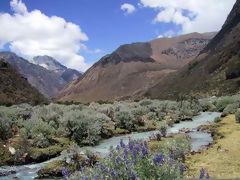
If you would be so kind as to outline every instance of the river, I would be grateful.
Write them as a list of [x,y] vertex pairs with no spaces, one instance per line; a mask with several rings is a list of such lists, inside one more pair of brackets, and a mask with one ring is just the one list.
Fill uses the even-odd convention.
[[[209,145],[213,140],[210,134],[202,132],[197,132],[197,128],[202,125],[208,124],[209,122],[213,122],[216,117],[220,117],[222,113],[212,112],[201,112],[200,115],[193,117],[193,121],[186,121],[176,124],[168,129],[168,134],[173,133],[179,133],[179,130],[183,128],[188,128],[192,130],[188,135],[191,137],[192,145],[192,151],[198,151],[203,147]],[[111,146],[115,147],[119,143],[121,139],[127,144],[129,138],[136,140],[148,140],[151,135],[158,131],[149,131],[151,132],[134,133],[126,135],[115,137],[101,141],[98,146],[90,147],[83,147],[83,149],[89,150],[93,152],[98,154],[103,157],[107,155]],[[14,171],[17,173],[4,177],[0,177],[0,180],[18,179],[23,180],[28,180],[33,179],[37,176],[37,172],[45,165],[50,162],[62,158],[61,156],[49,161],[37,164],[30,165],[16,166],[0,167],[0,172],[5,172]]]

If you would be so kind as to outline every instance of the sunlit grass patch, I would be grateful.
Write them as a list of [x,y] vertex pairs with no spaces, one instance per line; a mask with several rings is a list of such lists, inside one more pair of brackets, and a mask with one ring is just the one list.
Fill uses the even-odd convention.
[[204,150],[202,153],[193,155],[187,158],[186,164],[188,168],[187,175],[191,177],[198,177],[199,171],[200,168],[204,168],[209,173],[211,177],[218,178],[227,178],[225,179],[234,178],[239,178],[240,176],[240,124],[236,123],[234,114],[226,117],[219,123],[221,125],[217,129],[218,133],[222,134],[224,138],[219,138],[215,140],[215,144],[210,148],[208,150]]

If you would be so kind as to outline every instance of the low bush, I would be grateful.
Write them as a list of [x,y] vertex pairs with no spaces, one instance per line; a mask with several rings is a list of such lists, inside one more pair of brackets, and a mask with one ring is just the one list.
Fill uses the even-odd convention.
[[215,123],[217,123],[221,122],[222,118],[221,120],[221,117],[216,117],[214,120]]
[[46,122],[45,123],[42,119],[38,119],[33,116],[30,119],[23,122],[23,129],[20,131],[25,133],[24,134],[28,139],[32,139],[33,141],[33,146],[38,147],[48,147],[50,144],[51,140],[54,136],[56,131],[53,127]]
[[201,102],[200,100],[200,105],[202,109],[203,112],[210,111],[211,112],[216,111],[216,106],[209,100],[202,100]]
[[103,124],[104,123],[111,120],[105,115],[90,111],[86,109],[87,110],[79,111],[73,111],[65,112],[63,116],[60,121],[61,121],[61,126],[60,128],[65,131],[64,133],[66,137],[69,137],[76,141],[79,145],[94,145],[98,143],[101,138],[101,131]]
[[167,133],[168,125],[164,122],[160,124],[159,130],[160,134],[164,137],[166,137]]
[[116,121],[116,125],[118,128],[125,129],[131,131],[132,131],[136,130],[137,126],[137,121],[134,117],[130,111],[118,111],[120,112],[116,112],[114,118],[115,123]]
[[0,115],[0,140],[6,140],[12,137],[12,130],[11,132],[12,121],[4,117],[1,117]]
[[223,112],[223,111],[229,104],[233,104],[235,101],[233,97],[229,96],[227,96],[219,98],[216,102],[216,105],[217,111],[222,112]]
[[236,120],[239,124],[240,122],[240,111],[239,108],[235,114]]
[[234,114],[237,110],[239,107],[239,103],[235,103],[227,105],[225,109],[223,111],[224,116],[225,115]]
[[149,112],[146,116],[148,120],[152,120],[157,121],[159,120],[157,114],[158,113],[153,112]]
[[152,101],[148,99],[143,99],[145,100],[142,100],[138,103],[142,106],[147,106],[152,104],[153,102]]

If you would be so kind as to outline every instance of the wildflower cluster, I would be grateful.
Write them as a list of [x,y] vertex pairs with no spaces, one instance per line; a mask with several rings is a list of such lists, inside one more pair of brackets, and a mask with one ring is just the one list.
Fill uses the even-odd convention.
[[210,179],[210,177],[208,173],[205,169],[201,168],[200,171],[199,179]]
[[87,168],[80,172],[78,172],[71,176],[70,179],[134,179],[181,179],[185,170],[185,168],[183,164],[174,158],[171,154],[167,156],[161,153],[156,154],[152,154],[149,150],[147,141],[141,142],[130,140],[126,145],[122,140],[120,143],[115,149],[111,148],[109,155],[106,159],[101,162],[97,163],[93,168]]

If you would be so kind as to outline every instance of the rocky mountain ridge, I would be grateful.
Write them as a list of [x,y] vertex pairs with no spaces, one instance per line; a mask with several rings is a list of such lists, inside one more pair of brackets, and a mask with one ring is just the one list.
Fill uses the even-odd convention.
[[203,34],[195,33],[184,35],[178,37],[157,39],[146,43],[135,43],[123,45],[111,54],[105,56],[96,63],[79,79],[71,83],[60,93],[59,97],[60,101],[69,101],[88,102],[102,100],[107,101],[112,100],[127,99],[133,96],[140,94],[153,86],[170,73],[175,71],[181,68],[195,58],[204,48],[215,34],[216,33],[207,33]]

